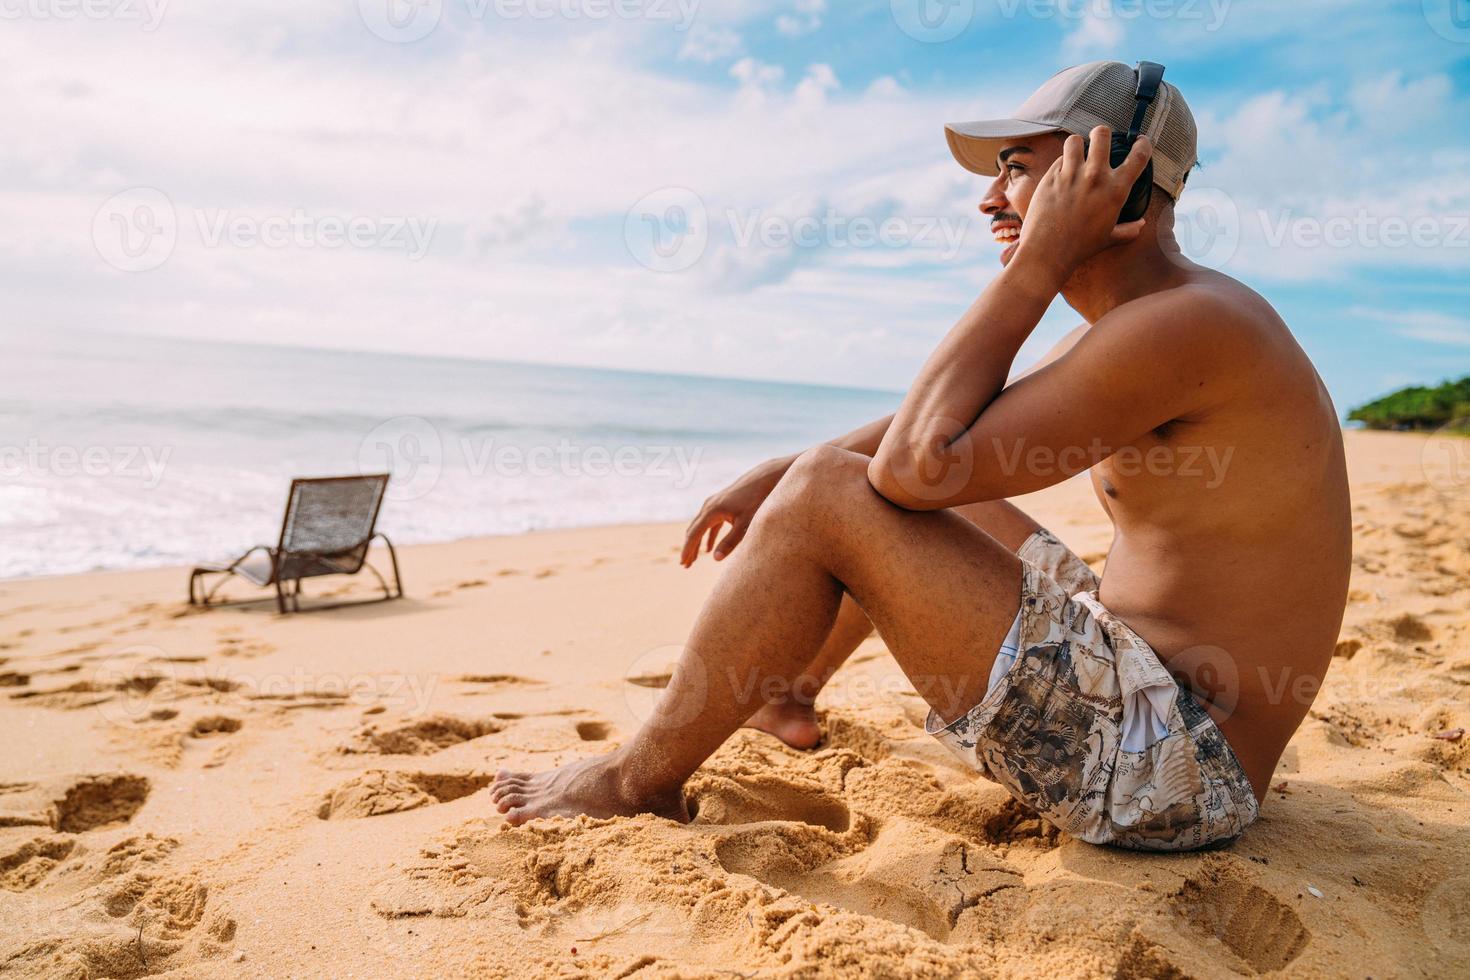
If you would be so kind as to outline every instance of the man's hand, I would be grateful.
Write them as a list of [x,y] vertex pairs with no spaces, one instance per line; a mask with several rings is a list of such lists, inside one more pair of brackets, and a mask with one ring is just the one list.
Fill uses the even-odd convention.
[[1125,161],[1115,171],[1110,164],[1111,131],[1102,125],[1090,132],[1091,151],[1084,156],[1084,140],[1075,134],[1067,137],[1062,154],[1046,172],[1025,214],[1025,230],[1014,259],[1017,264],[1042,264],[1052,272],[1058,285],[1066,280],[1081,263],[1106,248],[1136,240],[1143,230],[1145,218],[1124,224],[1115,223],[1130,190],[1146,166],[1154,148],[1147,137],[1139,137]]
[[753,520],[756,513],[790,467],[795,457],[783,457],[762,463],[739,478],[729,486],[708,498],[688,528],[680,562],[685,567],[691,566],[700,553],[701,540],[706,538],[704,550],[709,551],[721,526],[727,523],[732,527],[715,549],[714,560],[718,561],[729,555],[740,542]]

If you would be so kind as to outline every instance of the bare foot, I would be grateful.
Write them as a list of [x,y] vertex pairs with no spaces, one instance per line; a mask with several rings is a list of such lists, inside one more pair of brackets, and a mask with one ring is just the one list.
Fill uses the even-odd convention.
[[771,702],[764,705],[746,721],[744,727],[754,728],[771,734],[789,746],[801,750],[813,749],[821,742],[822,734],[812,705],[794,701]]
[[617,765],[617,755],[605,755],[570,763],[554,770],[536,773],[499,770],[491,795],[497,808],[512,826],[540,817],[588,815],[597,818],[648,813],[687,823],[690,817],[681,787],[670,793],[641,797],[628,793]]

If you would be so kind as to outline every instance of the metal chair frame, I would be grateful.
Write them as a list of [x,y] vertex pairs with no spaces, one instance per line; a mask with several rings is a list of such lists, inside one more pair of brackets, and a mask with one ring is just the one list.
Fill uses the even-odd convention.
[[[231,600],[213,601],[218,589],[235,576],[262,587],[275,586],[278,612],[301,611],[302,579],[334,574],[355,575],[365,567],[374,575],[385,594],[381,598],[308,607],[308,611],[385,601],[404,596],[396,550],[387,535],[375,529],[384,494],[379,492],[368,524],[369,536],[347,547],[329,552],[287,550],[286,544],[300,485],[380,479],[386,489],[388,474],[367,474],[358,476],[294,479],[291,485],[277,546],[256,545],[227,565],[200,565],[192,569],[189,581],[189,605],[204,607],[239,604],[258,600]],[[381,573],[366,559],[372,543],[379,538],[388,550],[394,583],[391,588]],[[257,551],[267,552],[271,561],[269,575],[263,579],[242,568],[244,561]],[[333,560],[353,557],[361,550],[353,567],[331,568]],[[221,576],[206,592],[204,578],[215,573]],[[281,575],[288,567],[298,571],[296,575]],[[312,570],[300,575],[303,566]]]

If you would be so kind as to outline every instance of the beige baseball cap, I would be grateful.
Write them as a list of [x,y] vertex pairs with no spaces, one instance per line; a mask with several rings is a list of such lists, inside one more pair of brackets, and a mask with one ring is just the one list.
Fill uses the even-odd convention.
[[[1136,71],[1122,62],[1100,61],[1068,68],[1054,75],[1013,112],[1013,118],[946,124],[946,136],[955,159],[966,169],[984,176],[998,176],[998,151],[1019,138],[1060,131],[1086,136],[1095,126],[1106,125],[1115,133],[1127,131],[1135,109]],[[1177,88],[1164,81],[1144,118],[1142,132],[1153,142],[1154,183],[1176,199],[1182,193],[1187,175],[1197,162],[1197,130],[1191,111]]]

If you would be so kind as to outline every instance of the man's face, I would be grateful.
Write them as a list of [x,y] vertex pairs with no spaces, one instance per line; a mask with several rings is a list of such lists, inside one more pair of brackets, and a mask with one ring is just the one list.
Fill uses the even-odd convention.
[[1054,161],[1062,155],[1066,133],[1054,133],[1019,140],[1002,148],[998,155],[999,175],[989,187],[979,206],[981,212],[991,218],[991,229],[996,241],[1004,247],[999,260],[1004,266],[1014,255],[1019,243],[1026,211],[1040,181]]

